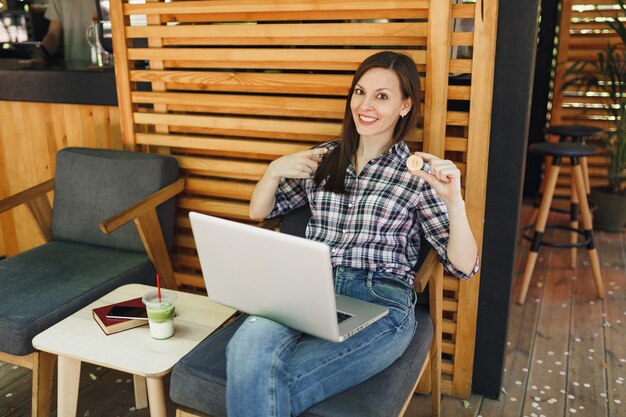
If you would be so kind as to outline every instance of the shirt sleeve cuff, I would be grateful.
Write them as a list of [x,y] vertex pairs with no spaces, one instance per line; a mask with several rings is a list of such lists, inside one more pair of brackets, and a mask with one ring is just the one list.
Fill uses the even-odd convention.
[[445,269],[451,274],[459,278],[464,279],[468,279],[470,278],[478,272],[479,268],[479,258],[477,255],[475,264],[472,271],[469,273],[465,273],[456,268],[448,259],[448,261],[445,266]]

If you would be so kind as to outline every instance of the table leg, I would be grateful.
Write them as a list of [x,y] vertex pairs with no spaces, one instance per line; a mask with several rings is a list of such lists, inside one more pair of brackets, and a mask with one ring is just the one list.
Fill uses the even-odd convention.
[[136,409],[143,409],[148,407],[148,400],[146,382],[146,378],[142,376],[137,375],[133,375],[134,388],[135,406]]
[[81,361],[69,357],[59,356],[58,362],[57,413],[58,417],[69,417],[76,416],[80,377]]
[[162,378],[156,378],[146,377],[149,402],[150,416],[153,417],[167,417],[166,404],[164,393],[163,383]]

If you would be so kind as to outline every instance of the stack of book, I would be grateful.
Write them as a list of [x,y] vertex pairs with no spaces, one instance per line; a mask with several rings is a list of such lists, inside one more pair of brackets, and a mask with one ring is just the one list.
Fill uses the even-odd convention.
[[145,306],[142,301],[141,297],[136,298],[92,309],[92,313],[95,320],[107,336],[108,335],[148,324],[148,321]]

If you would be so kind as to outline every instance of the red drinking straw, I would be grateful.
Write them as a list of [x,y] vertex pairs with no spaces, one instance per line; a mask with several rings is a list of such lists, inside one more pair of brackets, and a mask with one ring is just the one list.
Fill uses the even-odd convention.
[[156,274],[157,287],[158,299],[160,303],[161,301],[161,293],[160,276],[158,272]]

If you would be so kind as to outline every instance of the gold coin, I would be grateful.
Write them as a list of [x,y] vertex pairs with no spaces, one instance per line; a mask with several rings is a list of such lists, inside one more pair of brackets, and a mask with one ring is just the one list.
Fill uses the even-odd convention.
[[422,169],[424,162],[423,158],[417,155],[412,155],[407,159],[406,164],[409,170],[414,171],[416,171]]

